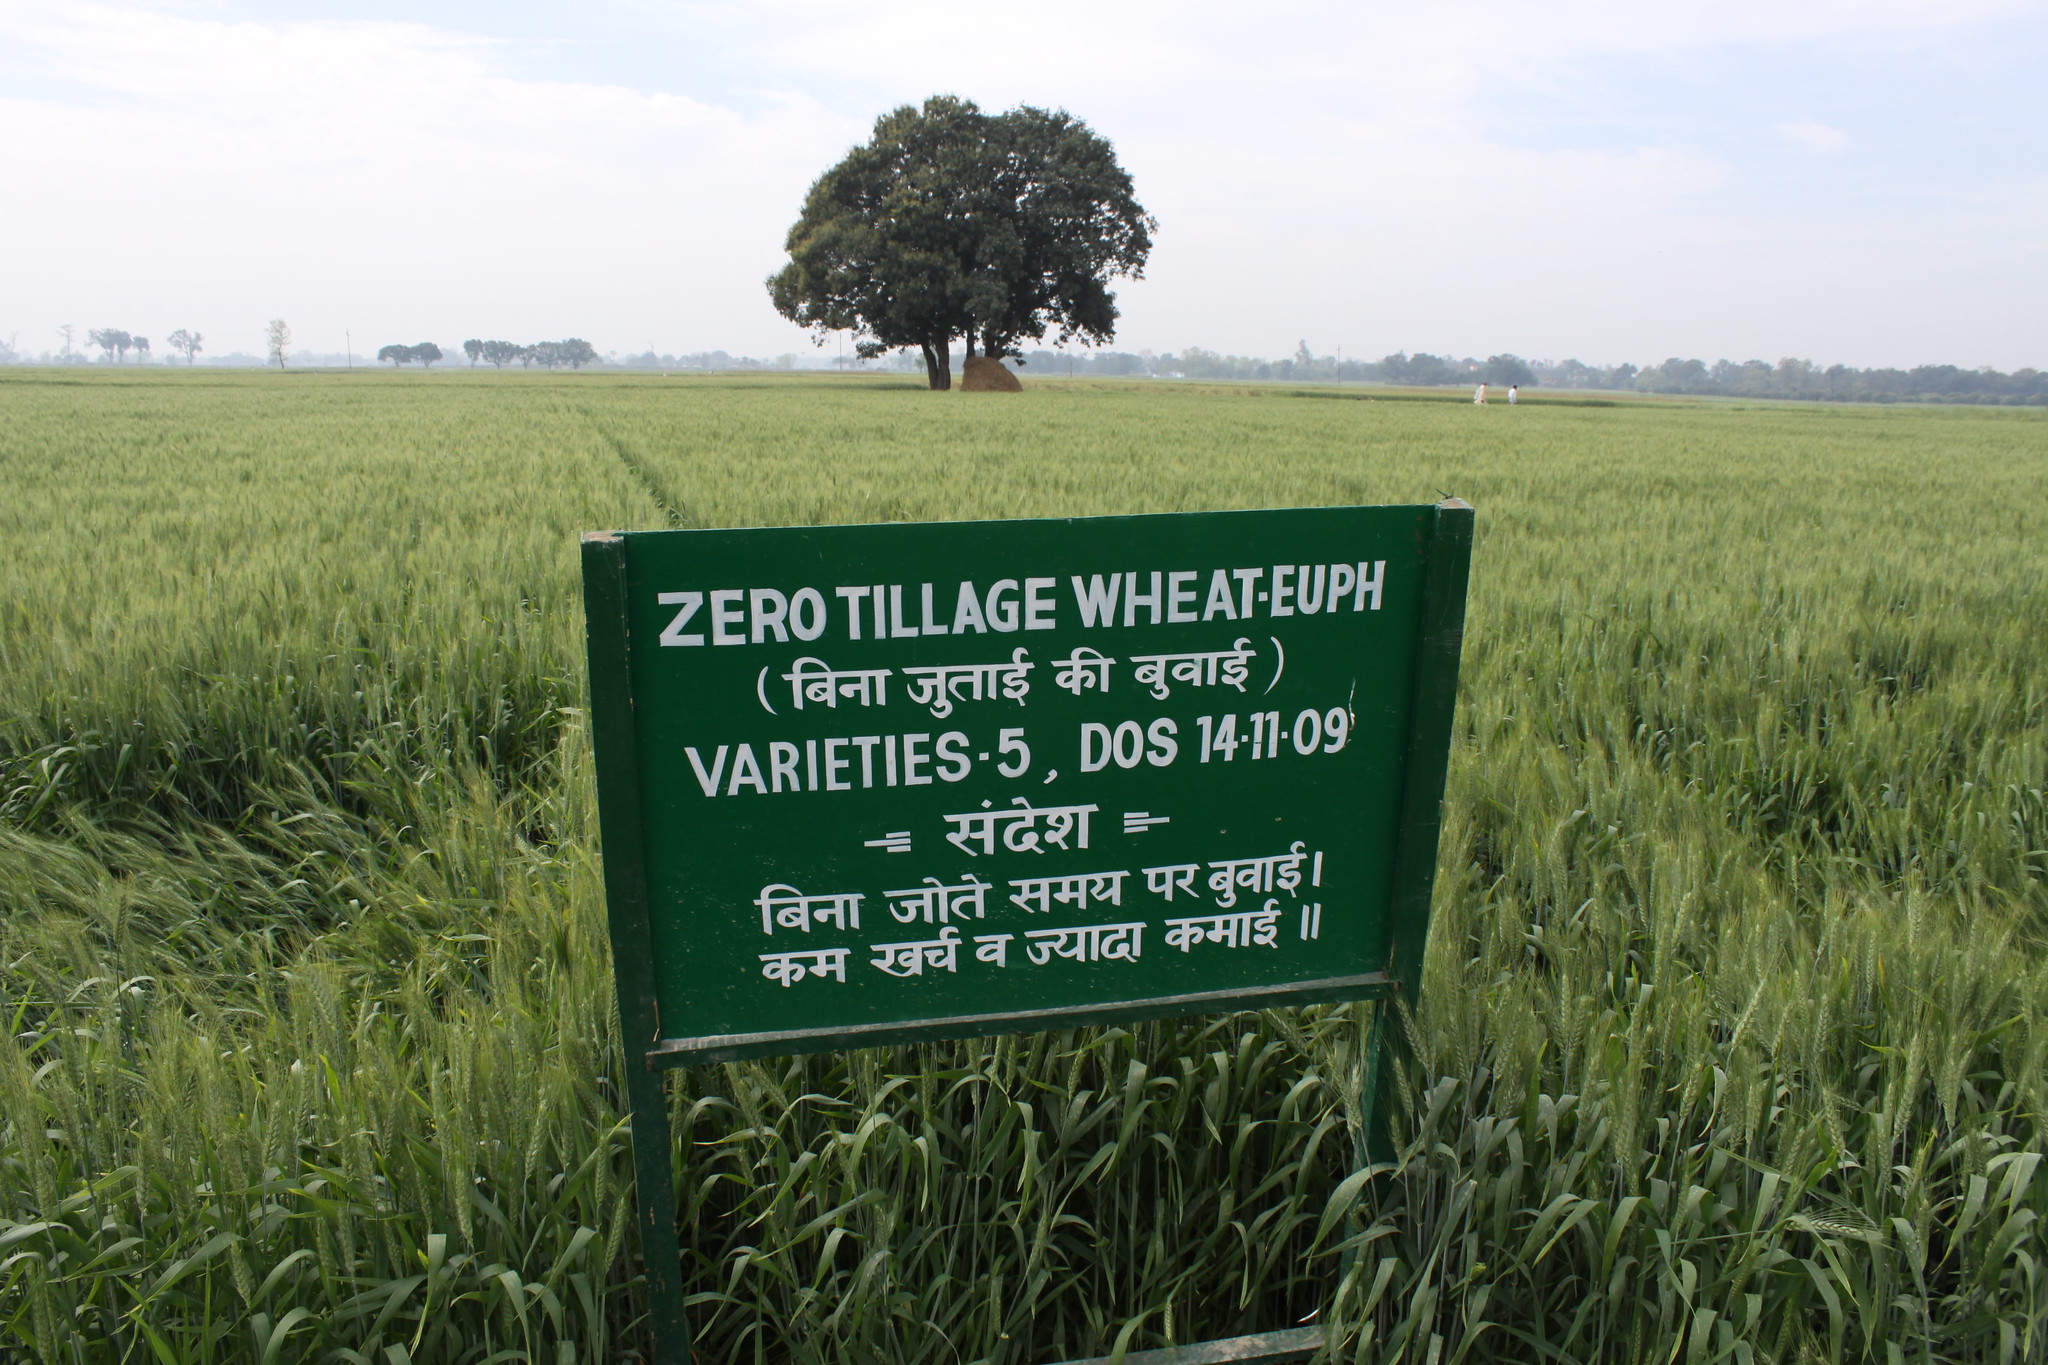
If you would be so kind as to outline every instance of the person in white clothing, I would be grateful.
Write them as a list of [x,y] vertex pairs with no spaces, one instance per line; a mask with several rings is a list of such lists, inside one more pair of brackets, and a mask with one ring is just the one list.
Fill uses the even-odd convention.
[[1487,384],[1482,381],[1477,387],[1473,401],[1475,405],[1483,405],[1487,404],[1486,393]]
[[1509,390],[1508,401],[1511,405],[1515,405],[1518,400],[1518,385],[1511,385]]

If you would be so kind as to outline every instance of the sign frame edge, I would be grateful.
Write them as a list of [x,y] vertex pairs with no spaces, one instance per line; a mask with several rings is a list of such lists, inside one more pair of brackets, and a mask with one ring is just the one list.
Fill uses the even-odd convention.
[[632,689],[625,539],[617,532],[586,533],[580,544],[590,685],[589,716],[597,778],[601,856],[611,954],[634,1157],[636,1220],[646,1278],[654,1359],[661,1365],[692,1365],[679,1237],[666,1080],[645,1049],[661,1032],[652,963],[652,939]]

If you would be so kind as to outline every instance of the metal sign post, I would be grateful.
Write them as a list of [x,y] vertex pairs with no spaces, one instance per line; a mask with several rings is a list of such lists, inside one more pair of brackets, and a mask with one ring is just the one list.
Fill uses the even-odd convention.
[[598,534],[583,541],[592,705],[611,940],[627,1055],[642,1239],[659,1358],[688,1360],[663,1070],[669,1066],[1290,1004],[1414,997],[1426,938],[1474,514],[1456,499],[1433,506],[1307,509],[1058,520]]

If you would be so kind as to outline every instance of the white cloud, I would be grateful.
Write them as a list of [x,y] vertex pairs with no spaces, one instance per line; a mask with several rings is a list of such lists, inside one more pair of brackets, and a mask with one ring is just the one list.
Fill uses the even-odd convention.
[[[1944,35],[2039,11],[2031,0],[1731,0],[1712,6],[1644,6],[1636,0],[1559,0],[1536,8],[1520,0],[1447,0],[1420,6],[1401,0],[1274,0],[1252,7],[1235,0],[1184,0],[1168,9],[1121,0],[1049,5],[1026,13],[997,5],[956,6],[937,22],[929,0],[872,0],[854,8],[835,0],[756,0],[749,10],[765,17],[747,37],[781,69],[813,82],[852,83],[907,99],[932,90],[954,90],[997,102],[1066,100],[1077,106],[1171,101],[1181,114],[1204,89],[1225,97],[1233,114],[1249,118],[1339,97],[1355,112],[1465,113],[1474,95],[1502,88],[1563,91],[1599,61],[1633,57],[1673,57],[1732,48],[1781,49],[1822,42],[1838,49],[1938,43]],[[683,3],[672,7],[678,15],[729,14],[729,6]]]
[[1789,143],[1812,152],[1825,154],[1836,153],[1846,148],[1850,140],[1847,132],[1816,122],[1780,123],[1778,130],[1782,138]]
[[[1730,1],[1713,9],[1565,0],[1537,12],[1505,0],[1451,0],[1441,5],[1300,3],[1001,7],[793,0],[660,7],[647,41],[688,49],[695,77],[611,83],[547,77],[545,44],[517,49],[542,75],[513,75],[512,47],[491,37],[415,23],[236,21],[205,11],[0,1],[0,176],[11,211],[0,217],[0,259],[24,263],[3,301],[34,348],[55,323],[206,330],[214,348],[258,348],[263,319],[284,314],[302,343],[321,349],[404,340],[585,335],[603,348],[782,350],[804,341],[771,313],[762,286],[807,185],[890,105],[946,89],[997,106],[1064,104],[1111,137],[1162,227],[1147,280],[1123,286],[1120,344],[1284,353],[1305,336],[1317,350],[1506,349],[1598,359],[1800,351],[1853,362],[1924,359],[1932,337],[1994,338],[1998,351],[1949,350],[1958,362],[2039,363],[2008,277],[2016,251],[2038,260],[2039,232],[2006,196],[1943,200],[1921,184],[1872,209],[1781,201],[1746,149],[1759,118],[1795,147],[1840,151],[1848,135],[1744,90],[1741,136],[1715,141],[1682,119],[1660,120],[1658,81],[1702,86],[1745,51],[1971,52],[1992,21],[2028,12],[2021,0]],[[1504,110],[1536,111],[1580,138],[1527,127]],[[1873,159],[1869,155],[1812,164],[1814,178]],[[1876,310],[1868,279],[1888,281]]]
[[222,346],[255,347],[263,318],[285,314],[301,344],[339,350],[346,327],[360,342],[447,336],[451,328],[528,338],[607,329],[606,345],[720,345],[731,318],[763,311],[761,283],[808,180],[860,132],[860,124],[791,95],[750,116],[677,95],[602,85],[510,79],[492,70],[488,45],[413,24],[226,24],[92,6],[51,20],[5,16],[0,41],[42,56],[45,75],[84,90],[81,100],[0,98],[0,176],[16,209],[0,221],[0,256],[46,263],[9,302],[46,319],[140,328],[201,327]]

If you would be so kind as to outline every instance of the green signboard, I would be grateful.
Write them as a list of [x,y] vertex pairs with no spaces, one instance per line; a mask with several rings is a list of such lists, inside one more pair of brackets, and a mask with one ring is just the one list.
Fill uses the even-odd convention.
[[1414,990],[1426,931],[1471,541],[1472,509],[1454,500],[1440,504],[993,522],[657,532],[590,536],[583,542],[593,713],[614,953],[629,1054],[650,1077],[666,1065],[1276,1004],[1361,999]]

